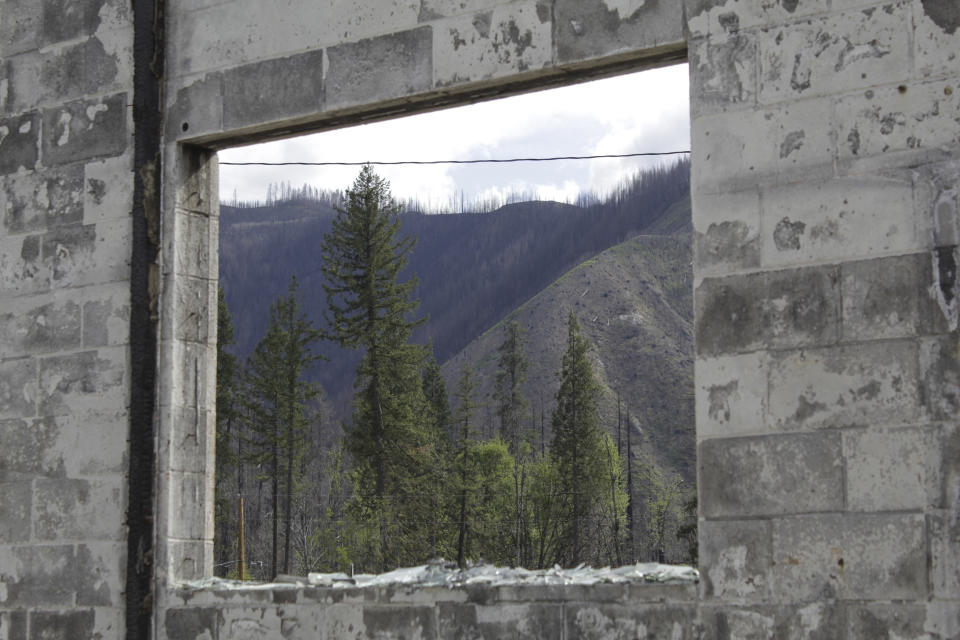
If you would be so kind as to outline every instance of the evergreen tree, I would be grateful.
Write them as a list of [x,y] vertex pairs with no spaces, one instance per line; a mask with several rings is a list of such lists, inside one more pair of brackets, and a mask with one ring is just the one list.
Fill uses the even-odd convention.
[[[271,575],[290,572],[292,507],[301,471],[302,458],[308,439],[312,405],[320,396],[320,386],[302,380],[306,370],[319,358],[311,352],[313,344],[319,336],[300,308],[297,278],[292,278],[286,296],[281,296],[271,307],[267,332],[248,361],[248,396],[250,421],[249,458],[266,470],[271,487],[272,508],[271,555]],[[284,549],[282,567],[279,561],[281,494],[283,498]]]
[[556,397],[557,403],[552,420],[554,436],[550,452],[556,465],[563,496],[560,513],[562,531],[557,551],[557,563],[572,565],[596,552],[598,541],[590,536],[599,516],[598,505],[609,500],[609,494],[607,453],[599,423],[598,404],[600,390],[588,357],[588,342],[582,335],[575,315],[571,312],[568,318],[568,340],[560,374],[560,386]]
[[343,347],[364,350],[357,372],[352,425],[347,429],[345,444],[355,463],[355,488],[363,510],[379,526],[378,568],[382,570],[387,562],[401,562],[407,553],[402,540],[416,540],[402,514],[412,503],[416,484],[413,479],[427,472],[429,466],[421,454],[428,438],[419,422],[423,405],[420,371],[425,349],[409,342],[412,330],[423,321],[410,320],[419,303],[411,298],[417,283],[415,278],[400,283],[399,278],[414,245],[414,239],[400,236],[399,208],[391,197],[387,181],[377,176],[369,165],[364,167],[354,182],[321,245],[328,311],[326,315],[329,337]]
[[498,366],[494,394],[501,425],[500,434],[502,439],[509,444],[511,452],[516,456],[519,451],[522,438],[522,426],[528,404],[522,388],[525,381],[528,364],[523,348],[523,331],[518,322],[512,321],[504,328],[504,341],[498,348]]
[[237,414],[236,407],[238,366],[237,357],[227,349],[235,343],[235,330],[226,302],[223,287],[218,289],[217,326],[216,432],[215,497],[216,564],[222,569],[218,575],[228,575],[237,543],[235,539],[237,502],[235,492],[228,489],[236,470],[238,478],[242,478],[242,469],[235,443],[237,439]]

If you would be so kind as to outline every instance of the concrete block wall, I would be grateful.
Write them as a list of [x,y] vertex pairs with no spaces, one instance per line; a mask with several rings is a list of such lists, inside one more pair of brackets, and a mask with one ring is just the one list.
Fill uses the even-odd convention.
[[129,384],[129,278],[132,182],[132,30],[129,2],[118,0],[0,0],[0,639],[121,637],[124,632],[124,591],[127,539],[125,523]]
[[960,8],[950,1],[793,0],[789,1],[687,0],[692,88],[693,205],[696,242],[696,368],[701,559],[704,583],[701,620],[709,637],[960,638],[960,478],[956,302],[957,196],[960,179]]

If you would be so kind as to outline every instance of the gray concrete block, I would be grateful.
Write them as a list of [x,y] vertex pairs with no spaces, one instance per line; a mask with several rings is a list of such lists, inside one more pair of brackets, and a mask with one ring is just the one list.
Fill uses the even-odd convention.
[[897,514],[823,514],[773,520],[773,540],[774,564],[771,570],[773,598],[784,603],[837,599],[925,599],[927,595],[927,545],[923,515]]
[[694,251],[698,274],[720,274],[732,270],[752,269],[760,266],[760,204],[759,191],[755,190],[724,194],[694,194]]
[[83,347],[90,348],[125,345],[129,342],[130,295],[129,287],[121,283],[102,288],[83,305],[83,329],[82,333]]
[[70,279],[75,276],[75,272],[91,266],[94,260],[94,256],[97,246],[97,227],[93,225],[72,225],[67,227],[59,228],[44,235],[42,241],[42,253],[44,261],[49,265],[53,281],[58,281]]
[[0,285],[4,291],[14,296],[47,291],[50,286],[50,274],[49,267],[44,264],[41,255],[41,236],[36,235],[7,238],[0,237]]
[[40,39],[42,45],[51,44],[84,36],[92,35],[100,25],[100,10],[106,4],[105,0],[42,0],[42,27]]
[[83,539],[88,540],[122,540],[124,531],[125,501],[123,479],[119,476],[90,479],[40,479],[35,482],[34,507],[34,535],[36,539],[50,541]]
[[160,410],[165,422],[169,427],[170,437],[173,443],[170,453],[169,464],[171,470],[198,473],[205,473],[207,469],[212,469],[212,448],[215,438],[216,428],[214,411],[192,407],[165,407]]
[[749,190],[761,185],[774,185],[827,179],[835,176],[834,161],[836,142],[831,128],[821,124],[833,121],[834,100],[822,98],[790,102],[755,110],[739,110],[692,117],[691,126],[692,164],[691,181],[696,193],[723,193]]
[[76,552],[76,602],[77,606],[113,607],[122,606],[124,602],[123,592],[126,569],[127,543],[121,538],[122,542],[89,542],[77,545]]
[[224,89],[222,72],[206,74],[177,90],[176,101],[167,108],[166,135],[168,139],[187,138],[205,133],[218,132],[223,129]]
[[609,3],[604,0],[556,0],[553,4],[554,34],[557,62],[561,63],[584,60],[617,53],[661,46],[681,46],[684,41],[683,21],[679,3],[649,2],[630,0],[625,2]]
[[700,637],[696,628],[696,605],[692,603],[686,606],[662,604],[657,606],[617,605],[609,604],[568,604],[563,609],[566,631],[563,636],[547,634],[534,637],[558,637],[603,640],[610,638],[633,638],[638,637],[669,638],[679,640],[692,640]]
[[432,24],[435,35],[433,45],[433,68],[435,83],[440,86],[487,79],[539,69],[551,64],[553,55],[552,23],[549,12],[543,12],[543,5],[533,0],[528,0],[491,8]]
[[43,114],[43,161],[46,166],[121,154],[126,150],[129,140],[127,125],[128,119],[127,94],[122,93],[108,97],[75,101],[56,108],[46,109]]
[[909,179],[866,177],[853,177],[767,188],[762,191],[765,229],[762,244],[763,265],[774,266],[823,262],[839,262],[882,254],[914,252],[921,248],[911,219],[913,208],[913,190]]
[[758,352],[742,355],[713,358],[698,358],[695,364],[695,384],[697,437],[701,439],[763,433],[767,431],[764,419],[766,402],[768,370],[766,352]]
[[894,426],[913,423],[919,417],[921,400],[917,366],[917,345],[909,341],[866,343],[843,347],[772,354],[770,360],[769,394],[767,407],[769,424],[776,429],[815,429],[851,426]]
[[129,278],[130,246],[132,231],[132,221],[128,218],[91,225],[76,225],[61,227],[46,233],[42,239],[42,253],[43,265],[49,270],[51,287],[56,289],[97,284],[124,282]]
[[[2,477],[6,475],[2,459],[0,457],[0,539],[4,544],[21,543],[28,541],[31,535],[30,518],[33,494],[30,482],[10,482]],[[0,423],[1,428],[4,423]]]
[[880,87],[850,94],[836,103],[836,123],[839,141],[838,152],[841,162],[850,163],[856,159],[900,152],[914,152],[935,150],[947,144],[960,142],[960,96],[955,79],[922,83],[913,81]]
[[0,313],[0,352],[9,357],[47,353],[79,347],[81,340],[81,308],[72,300],[68,300],[37,305],[23,303],[34,301],[30,298],[7,305],[9,313]]
[[171,639],[198,640],[205,638],[217,638],[218,629],[222,621],[222,616],[217,609],[209,608],[194,608],[170,608],[165,611],[164,616],[163,631],[165,635],[159,636]]
[[125,379],[127,368],[127,355],[125,349],[119,348],[80,352],[68,355],[54,356],[41,359],[39,379],[40,385],[40,411],[43,416],[76,415],[86,410],[105,410],[109,407],[124,408],[128,400]]
[[927,522],[930,544],[930,574],[933,598],[960,600],[960,517],[960,503],[954,503],[950,509],[927,514]]
[[217,202],[219,197],[216,191],[218,180],[218,167],[216,153],[182,145],[180,149],[181,153],[177,159],[176,169],[179,180],[179,185],[175,192],[175,202],[178,212],[181,210],[209,216],[218,214]]
[[437,638],[450,639],[473,637],[482,638],[514,637],[520,639],[551,638],[561,638],[563,633],[562,606],[555,604],[534,603],[524,604],[499,604],[492,606],[485,606],[472,603],[451,603],[441,602],[436,606],[438,626]]
[[88,224],[120,218],[127,218],[131,215],[132,207],[133,180],[132,153],[98,161],[89,162],[84,165],[84,182],[83,223]]
[[894,638],[906,640],[925,640],[931,638],[926,625],[927,612],[924,603],[876,603],[872,604],[855,604],[848,607],[846,637],[852,640],[873,640],[881,638]]
[[368,637],[400,638],[405,637],[421,637],[430,638],[437,637],[437,620],[432,606],[397,606],[372,604],[364,606],[362,614],[363,627]]
[[914,18],[915,65],[922,74],[928,76],[950,76],[955,74],[958,57],[960,57],[960,32],[956,5],[948,0],[927,0],[915,5]]
[[939,503],[941,485],[939,437],[939,428],[918,428],[849,430],[843,433],[843,452],[846,465],[847,506],[850,511],[877,511],[922,510]]
[[0,611],[0,637],[4,638],[8,640],[27,637],[27,618],[28,612],[25,610],[17,610],[15,611]]
[[760,32],[760,100],[769,103],[812,96],[833,94],[882,83],[891,83],[905,79],[910,71],[910,30],[903,27],[910,22],[909,7],[891,3],[884,7],[836,14],[807,21],[765,29]]
[[218,268],[218,246],[219,218],[178,210],[175,216],[175,239],[169,242],[169,255],[173,255],[176,272],[180,275],[216,281]]
[[39,155],[40,117],[38,113],[27,113],[22,115],[0,118],[0,174],[16,173],[20,168],[30,170],[36,166]]
[[757,89],[757,46],[754,34],[740,32],[736,18],[729,18],[726,22],[729,33],[721,37],[694,40],[688,43],[691,80],[691,115],[709,114],[730,109],[750,108],[756,105]]
[[323,108],[323,50],[316,50],[293,56],[253,63],[223,73],[223,128],[230,129],[278,121],[288,118],[319,113]]
[[917,336],[930,322],[932,301],[927,293],[931,269],[929,256],[925,253],[846,263],[841,266],[843,311],[843,339],[848,340],[865,340]]
[[699,446],[698,458],[702,516],[709,518],[769,515],[841,510],[844,506],[843,467],[839,433],[816,433],[744,438],[728,438],[702,441]]
[[17,360],[0,361],[0,419],[9,418],[24,418],[36,415],[38,390],[37,385],[37,361],[32,358],[25,358]]
[[919,359],[925,412],[928,417],[935,420],[953,420],[960,412],[960,345],[954,337],[924,339],[920,345]]
[[76,594],[77,574],[74,547],[68,545],[46,546],[0,546],[0,582],[5,586],[5,597],[0,600],[0,606],[18,608],[73,606]]
[[214,338],[216,330],[217,288],[217,281],[202,278],[182,276],[176,279],[177,284],[174,294],[172,321],[162,327],[161,334],[164,339],[173,339],[202,344],[206,344]]
[[941,462],[939,472],[941,487],[940,496],[938,504],[940,508],[951,509],[956,516],[955,522],[960,522],[960,424],[954,422],[941,426],[940,440],[935,450],[940,452]]
[[700,520],[699,525],[701,578],[703,582],[703,597],[708,600],[713,599],[730,602],[764,601],[768,595],[770,582],[769,573],[772,561],[772,546],[770,522],[760,520],[734,521],[722,521]]
[[31,611],[29,615],[30,629],[30,640],[52,639],[61,640],[84,640],[95,637],[95,611],[91,609],[48,611]]
[[799,603],[793,606],[729,606],[725,607],[711,606],[701,608],[701,621],[703,625],[704,637],[713,640],[734,640],[778,638],[790,639],[803,638],[809,640],[835,640],[845,625],[845,608],[840,602],[822,601],[810,603]]
[[18,420],[0,420],[0,482],[29,481],[34,475],[63,475],[62,461],[52,460],[49,452],[56,442],[59,433],[56,422],[52,419]]
[[[212,516],[213,510],[212,499],[212,492],[208,492],[208,482],[205,473],[183,472],[174,472],[169,472],[170,485],[174,491],[169,496],[170,502],[168,506],[172,519],[168,526],[169,535],[177,539],[199,541],[212,538]],[[206,514],[209,509],[210,515]]]
[[0,58],[5,58],[37,47],[42,21],[42,4],[34,0],[6,0],[3,12],[0,16]]
[[328,68],[325,89],[327,109],[331,111],[387,98],[397,98],[427,91],[433,87],[432,32],[431,27],[419,27],[411,30],[329,47],[327,51]]
[[773,271],[753,274],[704,279],[695,292],[696,318],[696,347],[699,355],[717,355],[751,351],[764,348],[807,347],[821,346],[835,342],[839,332],[840,297],[839,274],[834,266],[784,271]]
[[801,0],[782,2],[777,0],[760,2],[742,2],[738,0],[684,0],[689,32],[695,37],[730,33],[734,25],[741,30],[770,25],[788,24],[810,16],[825,13],[832,9],[843,8],[838,3],[827,0]]
[[5,199],[2,227],[9,235],[47,230],[54,227],[83,222],[83,165],[72,165],[58,169],[11,175],[6,179],[4,187]]
[[107,51],[100,40],[93,38],[74,44],[23,54],[10,60],[7,65],[8,89],[7,108],[11,111],[21,111],[40,105],[56,104],[109,90],[117,86],[121,69],[117,56]]

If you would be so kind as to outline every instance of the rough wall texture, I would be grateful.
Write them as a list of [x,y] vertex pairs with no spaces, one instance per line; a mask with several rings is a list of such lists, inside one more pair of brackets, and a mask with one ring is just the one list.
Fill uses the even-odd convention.
[[946,0],[875,2],[856,0],[687,1],[692,83],[698,434],[703,590],[701,620],[712,637],[960,638],[960,459],[957,455],[958,409],[956,278],[960,136],[960,38],[956,3]]
[[[155,571],[154,637],[500,637],[508,627],[532,637],[881,638],[960,638],[960,452],[957,282],[960,155],[960,15],[953,0],[385,0],[334,1],[167,0],[165,124],[162,205],[160,270],[148,274],[144,301],[131,303],[131,212],[134,208],[132,16],[125,0],[0,0],[0,638],[109,638],[123,635],[131,381],[131,315],[158,320],[155,555],[136,566]],[[212,449],[217,209],[216,147],[422,110],[678,60],[688,55],[691,66],[697,346],[697,406],[703,584],[696,604],[689,593],[596,589],[359,594],[285,589],[243,593],[186,593],[176,583],[212,572]]]
[[121,0],[5,0],[0,3],[0,639],[120,637],[124,634],[125,524],[128,415],[129,249],[132,184],[132,30],[129,2]]

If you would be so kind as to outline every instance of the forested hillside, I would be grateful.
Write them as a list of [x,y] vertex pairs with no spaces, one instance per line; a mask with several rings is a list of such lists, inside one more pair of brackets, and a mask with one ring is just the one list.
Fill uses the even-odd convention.
[[[414,334],[415,341],[432,341],[437,360],[443,362],[574,266],[606,249],[654,226],[661,232],[689,228],[689,217],[665,215],[673,204],[687,196],[689,189],[689,162],[685,162],[639,174],[606,199],[586,207],[550,202],[513,203],[488,213],[424,214],[408,211],[402,215],[402,232],[418,239],[405,274],[418,276],[419,313],[430,320]],[[311,193],[309,197],[297,197],[256,208],[221,206],[220,275],[229,308],[235,318],[237,337],[236,354],[245,359],[266,330],[269,304],[285,291],[291,275],[298,276],[306,315],[320,322],[325,305],[322,289],[320,239],[329,231],[338,194]],[[330,359],[313,370],[334,406],[343,406],[344,393],[348,394],[358,359],[326,342],[319,350]]]

